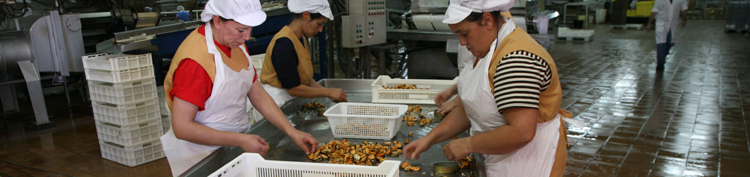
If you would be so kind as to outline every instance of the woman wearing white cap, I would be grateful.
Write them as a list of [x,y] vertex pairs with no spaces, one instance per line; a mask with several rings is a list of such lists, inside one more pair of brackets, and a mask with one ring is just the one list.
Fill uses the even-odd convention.
[[334,18],[327,0],[289,0],[287,5],[290,11],[295,13],[295,17],[290,24],[284,27],[274,36],[267,49],[261,73],[261,82],[266,89],[278,105],[284,104],[283,103],[296,97],[311,98],[327,97],[336,102],[343,102],[347,101],[345,93],[341,89],[325,88],[318,84],[313,78],[313,69],[307,41],[307,37],[311,37],[316,35],[322,31],[326,22]]
[[484,154],[487,176],[562,176],[567,158],[565,125],[561,120],[565,117],[571,117],[570,113],[560,108],[562,93],[555,64],[548,52],[509,18],[500,16],[500,11],[508,11],[513,5],[513,0],[451,0],[443,23],[447,23],[453,32],[459,35],[460,41],[477,58],[473,64],[464,67],[457,85],[461,103],[442,122],[423,138],[417,140],[407,145],[404,149],[406,157],[419,158],[419,154],[429,149],[432,145],[448,140],[466,130],[470,130],[470,137],[453,140],[443,147],[444,155],[450,160],[457,161],[472,153]]
[[[460,100],[460,96],[455,96],[457,97],[451,99],[452,96],[458,94],[457,86],[455,83],[453,86],[445,90],[437,95],[434,101],[440,107],[436,112],[442,116],[445,116],[451,111],[459,105]],[[466,47],[465,45],[459,45],[457,51],[457,67],[460,74],[465,66],[473,65],[476,58]],[[504,11],[499,14],[508,18],[512,18],[510,12]]]
[[172,128],[160,139],[174,176],[178,176],[217,149],[222,146],[237,146],[248,152],[256,152],[264,155],[269,148],[265,140],[256,135],[240,133],[249,127],[247,114],[246,99],[249,98],[257,110],[265,116],[272,123],[291,137],[293,141],[307,153],[316,151],[318,143],[311,135],[295,129],[289,122],[258,81],[257,77],[244,45],[245,41],[250,39],[251,30],[265,21],[266,15],[261,9],[259,0],[209,0],[201,16],[201,20],[206,23],[195,30],[186,38],[176,52],[164,83],[165,92],[168,93],[167,102],[172,113]]

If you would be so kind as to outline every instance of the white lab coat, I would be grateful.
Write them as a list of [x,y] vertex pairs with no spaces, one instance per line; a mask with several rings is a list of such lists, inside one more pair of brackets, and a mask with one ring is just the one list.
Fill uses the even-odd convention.
[[669,0],[656,0],[653,9],[652,7],[652,12],[658,14],[655,16],[656,24],[655,28],[656,34],[656,40],[657,44],[662,43],[667,43],[667,37],[668,33],[671,29],[672,34],[671,37],[672,37],[671,42],[676,44],[676,35],[678,31],[681,26],[680,13],[683,11],[688,9],[688,2],[685,0],[672,0],[672,2]]
[[[249,126],[246,104],[247,94],[250,90],[254,81],[255,75],[252,62],[244,46],[240,46],[240,48],[247,58],[250,64],[247,69],[241,69],[240,72],[235,72],[224,63],[218,50],[214,44],[210,23],[206,23],[205,30],[205,34],[209,53],[213,54],[216,70],[212,92],[205,105],[205,109],[196,114],[195,121],[206,126],[217,130],[231,132],[241,132],[246,130]],[[173,176],[178,176],[206,157],[221,146],[208,146],[194,143],[176,138],[173,127],[159,139],[161,140],[164,152],[168,160]]]

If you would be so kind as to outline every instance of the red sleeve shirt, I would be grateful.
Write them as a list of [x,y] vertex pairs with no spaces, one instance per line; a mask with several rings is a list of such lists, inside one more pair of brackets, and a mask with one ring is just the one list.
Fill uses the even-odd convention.
[[[199,107],[199,111],[203,111],[205,108],[205,103],[210,96],[212,91],[213,83],[210,77],[204,68],[194,60],[189,58],[184,58],[178,65],[173,76],[173,87],[169,94],[170,98],[174,98],[175,96],[181,99],[191,103]],[[231,49],[218,43],[219,42],[214,41],[215,44],[226,56],[231,57]],[[198,32],[203,35],[205,35],[205,25],[198,28]],[[256,73],[255,77],[253,79],[253,83],[258,79],[256,71],[253,67],[253,72]]]
[[173,76],[173,87],[169,94],[170,97],[174,99],[175,96],[181,99],[191,103],[199,107],[199,111],[205,110],[205,103],[211,94],[213,83],[210,77],[203,67],[194,60],[187,58],[180,62]]

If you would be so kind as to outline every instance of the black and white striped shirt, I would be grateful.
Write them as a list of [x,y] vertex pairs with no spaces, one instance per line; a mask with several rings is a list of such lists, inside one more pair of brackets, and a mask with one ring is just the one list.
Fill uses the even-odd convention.
[[493,94],[498,110],[502,114],[503,110],[510,108],[530,108],[539,109],[539,96],[541,92],[546,90],[550,84],[552,74],[551,69],[547,62],[538,56],[526,51],[515,51],[503,57],[502,61],[498,63],[493,80],[494,86]]

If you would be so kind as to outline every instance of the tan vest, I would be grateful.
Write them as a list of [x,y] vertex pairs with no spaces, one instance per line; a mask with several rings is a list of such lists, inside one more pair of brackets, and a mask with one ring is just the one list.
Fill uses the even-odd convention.
[[260,76],[261,76],[261,84],[268,84],[275,87],[282,88],[281,83],[278,78],[276,71],[273,65],[272,59],[273,49],[277,40],[285,37],[291,40],[294,46],[294,48],[298,57],[298,63],[297,70],[300,77],[300,81],[302,85],[307,85],[312,78],[314,70],[312,64],[311,57],[309,51],[307,40],[302,40],[304,41],[304,45],[298,40],[299,38],[297,37],[289,26],[285,26],[275,35],[267,48],[265,58]]
[[[499,50],[495,50],[488,72],[490,81],[490,88],[494,90],[494,83],[493,79],[496,72],[497,66],[504,56],[516,51],[523,50],[534,54],[544,59],[548,64],[552,71],[551,82],[547,89],[539,94],[539,116],[536,121],[540,123],[549,121],[556,117],[558,113],[565,117],[572,117],[572,114],[561,108],[562,92],[557,70],[556,65],[549,53],[529,35],[518,26],[514,31],[509,34],[498,46]],[[565,168],[565,164],[567,160],[567,133],[565,124],[561,119],[560,136],[555,161],[552,170],[551,176],[562,176]]]
[[[164,85],[165,92],[168,96],[173,87],[174,73],[181,61],[187,58],[189,58],[195,61],[202,66],[209,76],[212,82],[214,81],[216,70],[214,59],[214,55],[208,52],[206,42],[206,37],[198,32],[199,28],[205,27],[203,25],[192,32],[189,35],[182,43],[176,52],[170,65],[170,68],[165,78]],[[235,72],[239,72],[241,69],[249,67],[249,63],[247,58],[240,48],[231,48],[231,54],[232,58],[227,57],[217,46],[217,50],[221,53],[223,62]],[[173,101],[171,97],[167,96],[166,98],[170,111],[172,111]],[[239,47],[245,47],[244,45]]]

